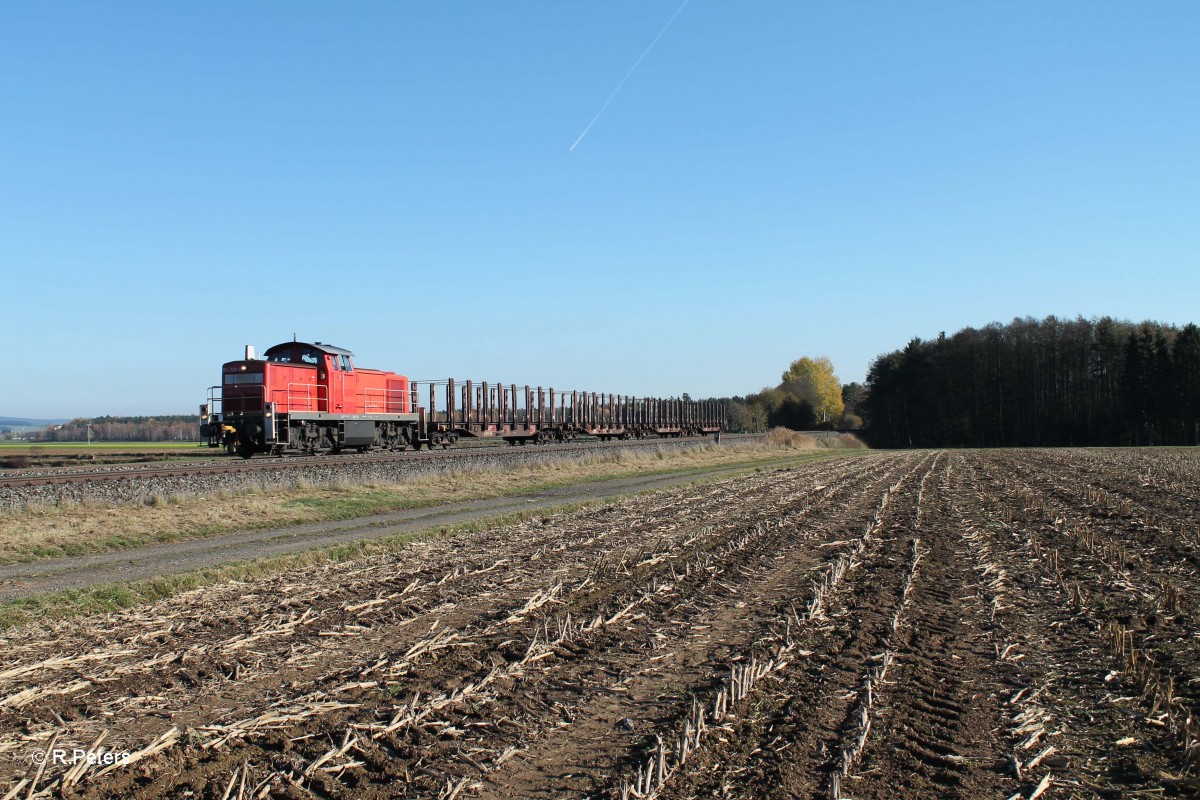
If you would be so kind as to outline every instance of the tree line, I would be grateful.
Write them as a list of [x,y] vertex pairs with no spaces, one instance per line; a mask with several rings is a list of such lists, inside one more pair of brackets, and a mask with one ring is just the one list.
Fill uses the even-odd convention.
[[1200,331],[1193,323],[1182,328],[1151,322],[1133,323],[1110,318],[1061,320],[1052,316],[1042,320],[1023,318],[1002,326],[997,322],[980,329],[969,328],[929,341],[913,339],[904,348],[878,357],[869,369],[862,409],[870,443],[879,447],[1006,446],[1067,446],[1200,444]]
[[199,441],[199,426],[196,415],[168,415],[155,417],[141,416],[106,416],[94,418],[78,418],[58,426],[53,426],[39,431],[30,438],[42,441],[75,442],[87,441],[89,425],[91,441]]
[[726,406],[727,429],[734,431],[761,432],[774,427],[782,427],[797,430],[817,430],[856,429],[861,427],[860,408],[865,388],[856,383],[842,385],[835,374],[833,365],[827,357],[802,357],[791,364],[783,373],[779,384],[747,395],[711,399]]

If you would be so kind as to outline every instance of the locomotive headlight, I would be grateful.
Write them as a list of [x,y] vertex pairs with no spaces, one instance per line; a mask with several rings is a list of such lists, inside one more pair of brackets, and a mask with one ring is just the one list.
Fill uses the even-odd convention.
[[247,367],[245,364],[240,365],[240,370],[244,371],[248,368]]

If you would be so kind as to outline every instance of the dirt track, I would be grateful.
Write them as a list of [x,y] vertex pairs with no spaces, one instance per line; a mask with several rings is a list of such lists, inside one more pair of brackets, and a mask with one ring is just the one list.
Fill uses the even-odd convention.
[[[490,797],[854,797],[1121,797],[1140,790],[1163,796],[1195,796],[1200,663],[1196,629],[1199,454],[1182,451],[1052,451],[1046,452],[872,454],[622,501],[587,515],[565,515],[414,546],[392,559],[305,569],[255,584],[202,590],[140,611],[15,632],[0,644],[9,656],[0,668],[0,793],[37,776],[37,788],[68,797]],[[102,748],[133,751],[133,763],[107,770],[49,764],[39,775],[30,753],[88,746],[103,734]]]

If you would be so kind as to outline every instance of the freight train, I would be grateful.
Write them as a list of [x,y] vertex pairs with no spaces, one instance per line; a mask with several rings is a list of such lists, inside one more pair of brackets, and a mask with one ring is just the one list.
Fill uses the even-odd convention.
[[[420,405],[421,385],[397,373],[358,367],[351,351],[325,343],[291,341],[269,347],[259,359],[248,345],[243,359],[223,364],[221,384],[209,388],[208,401],[200,406],[201,435],[211,445],[248,458],[256,454],[334,453],[343,451],[394,450],[448,447],[461,437],[500,438],[511,444],[563,442],[585,434],[602,440],[707,435],[724,429],[725,410],[722,404],[675,399],[644,398],[576,391],[565,393],[524,386],[522,398],[515,384],[427,381],[428,404]],[[437,402],[439,387],[444,392],[440,410]]]

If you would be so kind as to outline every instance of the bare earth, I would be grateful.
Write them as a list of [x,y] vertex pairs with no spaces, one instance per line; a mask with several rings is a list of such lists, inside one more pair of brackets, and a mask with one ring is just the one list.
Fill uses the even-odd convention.
[[[202,589],[136,611],[13,630],[0,643],[0,795],[163,798],[549,798],[553,797],[912,798],[1197,796],[1200,659],[1196,604],[1200,594],[1200,453],[1134,450],[869,454],[622,500],[600,509],[419,543],[386,558],[309,567],[255,582]],[[130,751],[131,763],[110,767],[37,763],[41,753],[64,748]]]

